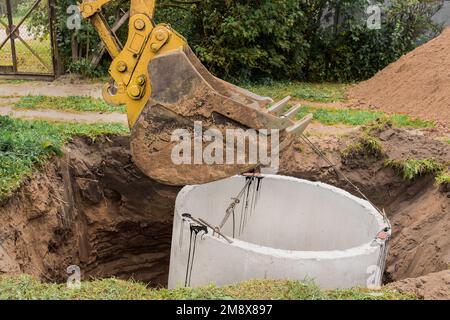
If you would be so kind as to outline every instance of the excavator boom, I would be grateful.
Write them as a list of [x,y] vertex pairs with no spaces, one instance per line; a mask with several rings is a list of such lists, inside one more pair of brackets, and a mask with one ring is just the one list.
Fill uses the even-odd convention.
[[[280,140],[278,149],[283,149],[299,134],[303,132],[312,119],[310,115],[297,122],[293,120],[299,107],[295,106],[284,113],[289,97],[275,104],[271,98],[259,96],[215,77],[206,69],[190,48],[186,40],[167,24],[155,24],[153,18],[156,4],[154,0],[131,0],[127,42],[123,46],[102,15],[102,8],[111,0],[85,0],[80,5],[81,14],[93,24],[112,58],[112,62],[109,71],[113,81],[104,86],[103,95],[106,102],[113,105],[126,105],[129,125],[131,129],[131,149],[134,162],[148,177],[169,185],[180,185],[206,183],[253,170],[263,164],[251,157],[250,150],[263,150],[274,153],[267,146],[267,140],[264,145],[257,139],[250,139],[248,134],[249,130],[265,136],[272,146],[276,139]],[[236,139],[243,138],[250,146],[243,151],[233,146],[232,151],[244,153],[241,157],[245,161],[199,161],[195,146],[203,150],[221,136],[226,136],[231,128],[238,133]],[[174,161],[174,151],[184,139],[191,139],[193,151],[190,147],[183,151],[184,162]],[[197,134],[199,123],[206,135],[199,138]],[[213,154],[216,160],[220,158],[217,149]]]

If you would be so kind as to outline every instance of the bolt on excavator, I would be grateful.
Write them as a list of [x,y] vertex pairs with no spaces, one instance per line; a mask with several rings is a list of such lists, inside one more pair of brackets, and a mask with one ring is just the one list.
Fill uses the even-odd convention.
[[[112,80],[103,87],[103,96],[106,102],[112,105],[126,105],[128,120],[131,131],[131,151],[134,163],[149,177],[164,184],[176,186],[205,183],[254,170],[261,165],[258,161],[249,161],[237,164],[228,162],[211,164],[194,162],[179,164],[173,162],[172,152],[177,142],[172,139],[172,134],[178,130],[194,131],[195,123],[201,122],[203,129],[214,129],[224,133],[229,129],[238,129],[245,136],[245,129],[268,133],[278,130],[279,152],[301,134],[312,120],[312,116],[308,115],[299,121],[294,120],[300,105],[287,109],[290,96],[275,103],[271,98],[262,97],[213,76],[195,55],[184,38],[167,24],[153,22],[156,0],[131,0],[127,42],[122,45],[102,14],[102,8],[112,0],[84,0],[79,6],[82,16],[93,24],[112,59],[109,71]],[[258,141],[249,141],[254,147],[263,148]],[[208,139],[202,139],[200,143],[208,146]],[[249,159],[248,152],[249,147],[244,158]]]

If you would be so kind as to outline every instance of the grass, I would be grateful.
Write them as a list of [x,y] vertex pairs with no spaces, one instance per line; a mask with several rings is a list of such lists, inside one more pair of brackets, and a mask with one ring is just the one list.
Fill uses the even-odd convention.
[[380,141],[374,136],[370,135],[369,130],[365,130],[357,142],[346,147],[343,152],[343,158],[351,158],[359,156],[370,156],[374,157],[378,159],[382,158],[385,154],[383,147]]
[[385,165],[392,168],[404,178],[405,180],[410,181],[414,180],[418,177],[426,175],[431,174],[439,176],[446,168],[446,165],[434,159],[425,159],[421,160],[413,159],[408,159],[404,160],[387,160]]
[[85,300],[89,299],[94,300],[188,300],[227,300],[231,299],[244,300],[349,300],[409,300],[416,299],[414,295],[402,294],[384,289],[378,290],[372,290],[359,288],[344,290],[331,290],[325,291],[320,289],[310,281],[303,282],[297,281],[284,281],[254,280],[231,286],[220,288],[212,285],[194,289],[182,288],[170,290],[166,289],[149,289],[142,283],[131,281],[123,281],[115,279],[105,279],[82,283],[80,289],[70,289],[64,284],[50,284],[42,283],[27,275],[20,276],[0,276],[0,300],[11,299],[58,299],[63,300],[70,299]]
[[64,111],[89,112],[101,112],[108,113],[115,112],[126,113],[126,107],[124,106],[115,107],[107,104],[103,100],[89,97],[77,96],[60,97],[50,96],[41,96],[43,95],[33,96],[30,95],[21,97],[14,105],[15,108],[24,109],[52,109]]
[[366,110],[354,109],[326,108],[319,108],[307,106],[303,106],[298,112],[297,117],[299,119],[312,112],[314,119],[325,125],[333,125],[342,124],[354,126],[361,125],[369,125],[381,119],[388,120],[396,127],[423,128],[435,127],[435,124],[431,122],[418,119],[413,119],[405,115],[396,114],[392,115],[388,115],[383,112]]
[[87,124],[67,123],[52,123],[44,121],[27,121],[16,119],[12,119],[6,116],[0,116],[0,201],[10,196],[13,192],[19,188],[24,178],[32,174],[33,167],[40,164],[53,155],[62,155],[62,145],[74,136],[87,136],[93,138],[101,135],[110,134],[126,134],[130,131],[126,125],[118,124],[97,124],[91,125]]
[[270,82],[272,83],[260,85],[259,84],[247,85],[242,86],[257,94],[264,96],[269,96],[275,100],[279,100],[287,96],[297,99],[306,100],[314,102],[331,102],[346,101],[346,90],[349,85],[333,83],[323,83],[319,84],[300,82]]
[[436,184],[437,186],[444,185],[450,185],[450,168],[448,168],[440,172],[436,177]]

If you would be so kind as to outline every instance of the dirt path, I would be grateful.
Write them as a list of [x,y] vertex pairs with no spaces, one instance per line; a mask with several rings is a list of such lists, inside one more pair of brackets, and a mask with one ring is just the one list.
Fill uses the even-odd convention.
[[87,96],[95,98],[102,98],[102,91],[103,83],[91,83],[89,82],[73,83],[67,80],[58,80],[53,82],[37,81],[29,81],[18,83],[0,83],[0,96],[8,97],[15,96],[37,95],[58,96]]
[[50,109],[26,110],[15,109],[9,106],[0,106],[0,115],[8,115],[13,118],[19,118],[29,120],[37,119],[44,120],[70,122],[93,123],[122,123],[127,124],[127,118],[126,114],[116,113],[83,112],[72,112],[58,111]]

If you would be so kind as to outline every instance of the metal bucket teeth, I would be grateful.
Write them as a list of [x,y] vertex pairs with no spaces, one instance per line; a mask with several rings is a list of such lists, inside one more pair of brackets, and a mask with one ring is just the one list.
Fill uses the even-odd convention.
[[[293,120],[297,107],[291,108],[288,112],[283,112],[291,97],[287,97],[268,107],[273,102],[270,98],[262,97],[219,79],[210,74],[189,48],[189,46],[156,56],[148,65],[148,72],[151,76],[151,96],[139,116],[131,131],[131,151],[134,162],[144,174],[160,183],[177,186],[206,183],[253,170],[261,165],[259,161],[251,160],[250,150],[267,148],[267,154],[272,151],[272,133],[279,131],[274,137],[279,137],[280,151],[294,141],[297,135],[303,132],[312,119],[312,115],[297,122]],[[230,129],[234,129],[237,139],[244,141],[245,146],[242,154],[238,154],[239,146],[233,142],[222,147],[231,149],[236,157],[235,161],[227,162],[224,155],[214,153],[215,159],[203,159],[206,151],[211,148],[211,139],[203,139],[211,130],[225,138]],[[247,136],[251,130],[270,136],[270,147],[267,143],[260,145],[260,139],[254,140]],[[195,152],[183,151],[181,158],[176,152],[174,157],[174,151],[179,150],[183,144],[186,141],[187,149]],[[201,125],[202,139],[196,139],[197,125]]]
[[286,118],[293,119],[302,106],[301,104],[297,104],[282,115],[281,118]]
[[312,122],[313,118],[313,114],[309,114],[302,119],[286,129],[286,132],[295,135],[299,135],[303,133],[311,122]]
[[288,96],[287,97],[272,105],[268,110],[269,113],[274,114],[279,114],[290,100],[291,98],[292,97]]

